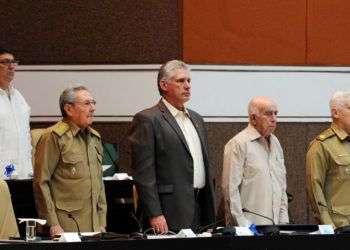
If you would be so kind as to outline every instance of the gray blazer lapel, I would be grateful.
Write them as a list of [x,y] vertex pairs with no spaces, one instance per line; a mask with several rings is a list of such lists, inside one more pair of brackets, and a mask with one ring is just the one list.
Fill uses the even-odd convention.
[[165,119],[175,131],[178,135],[180,139],[184,145],[186,149],[189,153],[190,155],[190,151],[185,138],[183,134],[181,129],[173,116],[170,112],[166,107],[162,101],[161,100],[158,104],[158,106],[162,114]]

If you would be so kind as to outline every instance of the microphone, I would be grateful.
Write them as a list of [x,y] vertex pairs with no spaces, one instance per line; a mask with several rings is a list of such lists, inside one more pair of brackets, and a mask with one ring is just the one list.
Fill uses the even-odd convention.
[[79,225],[75,218],[72,214],[68,214],[68,217],[74,221],[76,225],[79,237],[82,238],[82,236],[80,230]]
[[215,231],[217,225],[224,221],[226,219],[221,219],[219,220],[214,222],[210,224],[202,226],[199,226],[198,231],[197,229],[198,233],[200,233],[205,232],[206,230],[211,228]]
[[136,222],[138,229],[137,233],[139,233],[143,234],[143,229],[139,220],[135,215],[133,212],[129,212],[129,216]]
[[[330,211],[331,213],[335,215],[339,215],[346,219],[348,223],[349,224],[350,224],[350,220],[348,216],[346,215],[333,210],[326,205],[319,201],[318,200],[318,205],[323,207]],[[347,225],[345,226],[338,227],[333,231],[337,234],[342,234],[346,233],[349,234],[350,232],[350,225]]]
[[261,214],[254,212],[251,211],[246,208],[242,208],[242,212],[254,214],[255,215],[266,219],[272,222],[272,225],[275,225],[275,223],[272,218],[270,218]]
[[242,208],[242,212],[254,214],[255,215],[266,219],[272,222],[272,225],[258,225],[256,226],[256,230],[260,233],[264,235],[268,235],[270,236],[275,235],[279,235],[279,228],[272,219],[268,217],[258,213],[251,211],[246,208]]

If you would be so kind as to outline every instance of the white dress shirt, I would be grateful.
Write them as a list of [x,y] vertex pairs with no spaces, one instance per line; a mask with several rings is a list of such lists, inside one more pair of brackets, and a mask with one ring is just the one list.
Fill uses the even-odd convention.
[[174,117],[182,132],[183,133],[190,151],[193,161],[194,174],[194,178],[193,182],[194,188],[203,188],[205,185],[205,172],[203,158],[202,149],[200,139],[196,130],[190,118],[190,116],[187,110],[181,111],[173,106],[163,98],[162,100],[170,112]]
[[20,92],[11,86],[9,93],[0,88],[0,170],[1,178],[7,178],[4,174],[5,166],[11,164],[15,165],[15,167],[17,178],[24,179],[31,178],[33,172],[32,168],[31,151],[31,142],[29,122],[30,114],[30,108],[23,97]]
[[277,224],[289,223],[288,210],[288,202],[286,192],[286,172],[284,162],[283,151],[277,138],[273,135],[270,136],[270,147],[266,141],[253,126],[248,125],[248,127],[236,135],[226,144],[224,152],[223,173],[222,187],[225,201],[226,215],[226,222],[233,225],[234,221],[240,226],[247,226],[251,224],[272,224],[271,221],[249,213],[243,213],[241,208],[244,208],[272,219]]

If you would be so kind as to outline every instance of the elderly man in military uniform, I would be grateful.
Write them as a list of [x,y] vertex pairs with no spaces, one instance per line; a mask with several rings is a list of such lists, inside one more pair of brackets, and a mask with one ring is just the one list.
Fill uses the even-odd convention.
[[34,181],[33,181],[36,204],[40,218],[46,219],[50,229],[50,235],[53,236],[65,232],[76,231],[95,232],[104,231],[106,224],[106,201],[103,181],[101,164],[102,158],[102,150],[101,139],[99,133],[90,127],[95,110],[95,101],[89,91],[83,86],[65,89],[60,97],[59,102],[63,120],[48,129],[41,138],[36,149],[35,160]]
[[315,217],[320,224],[329,224],[336,228],[344,226],[349,224],[350,204],[350,136],[350,92],[336,92],[330,100],[330,108],[332,120],[331,126],[320,134],[316,139],[312,141],[308,150],[306,158],[306,165],[307,169],[306,173],[307,187],[309,198]]

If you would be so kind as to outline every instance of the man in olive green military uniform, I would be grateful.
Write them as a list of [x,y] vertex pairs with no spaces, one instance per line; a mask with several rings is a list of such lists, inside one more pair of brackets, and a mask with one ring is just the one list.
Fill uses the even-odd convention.
[[90,127],[95,109],[96,103],[88,90],[82,86],[65,89],[60,97],[60,107],[63,118],[64,119],[48,129],[41,138],[36,149],[33,185],[36,204],[40,218],[46,219],[49,226],[51,236],[59,234],[65,231],[78,231],[77,224],[73,221],[76,220],[81,232],[104,231],[106,224],[106,201],[103,181],[102,180],[102,148],[100,134]]
[[307,188],[310,202],[316,218],[320,224],[330,224],[335,228],[347,225],[349,224],[350,206],[350,113],[350,92],[336,92],[333,96],[330,102],[330,106],[332,121],[331,127],[320,134],[316,139],[312,141],[308,150],[306,158],[306,174]]
[[5,181],[0,179],[0,233],[0,240],[3,239],[9,239],[9,237],[17,237],[19,236],[18,229],[15,216],[14,213],[9,190],[6,182]]

